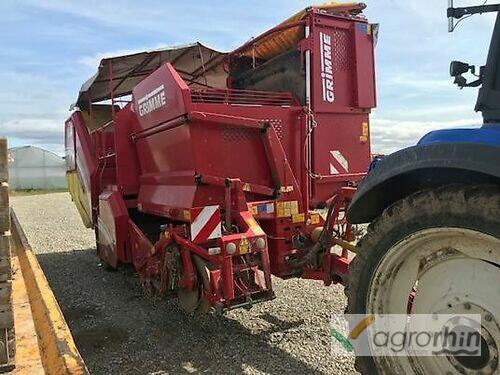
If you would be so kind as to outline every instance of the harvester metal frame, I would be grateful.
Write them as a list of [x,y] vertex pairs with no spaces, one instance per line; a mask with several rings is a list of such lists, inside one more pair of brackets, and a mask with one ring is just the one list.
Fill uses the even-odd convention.
[[[275,298],[271,282],[271,274],[284,278],[299,277],[321,280],[327,285],[343,281],[348,271],[348,250],[352,250],[353,235],[344,213],[355,191],[354,187],[364,176],[370,161],[368,116],[376,101],[373,57],[374,35],[372,27],[360,14],[365,4],[352,4],[347,6],[331,5],[307,9],[250,41],[229,54],[221,54],[198,43],[176,49],[168,49],[103,60],[97,74],[83,86],[76,103],[77,110],[66,124],[70,189],[87,222],[95,228],[100,258],[113,268],[120,263],[133,263],[147,290],[168,294],[176,289],[190,311],[209,305],[223,311]],[[242,87],[241,73],[254,71],[290,51],[297,53],[300,70],[295,72],[305,80],[305,92]],[[165,163],[156,152],[165,154],[170,165],[185,164],[172,150],[161,148],[158,140],[181,139],[188,131],[192,140],[186,155],[188,160],[208,159],[184,170],[163,170]],[[234,153],[232,164],[212,160],[206,145],[209,141]],[[109,99],[110,116],[98,126],[93,119],[103,108],[94,103]],[[142,221],[154,217],[160,236],[149,237]],[[222,142],[238,142],[253,158],[246,160],[243,152]],[[187,68],[178,64],[192,54],[194,63]],[[313,210],[319,207],[329,207],[326,219]],[[337,68],[330,66],[333,54],[342,61]],[[224,73],[227,77],[227,88],[219,83]],[[338,255],[329,250],[335,244],[341,250]],[[122,99],[131,93],[133,99],[128,103]],[[249,170],[238,169],[238,165],[248,165]]]

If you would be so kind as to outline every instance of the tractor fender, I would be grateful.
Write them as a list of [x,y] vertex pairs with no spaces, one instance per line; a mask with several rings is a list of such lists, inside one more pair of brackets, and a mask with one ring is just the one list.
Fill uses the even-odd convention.
[[492,144],[482,143],[450,142],[452,143],[439,143],[421,144],[404,149],[381,159],[372,168],[368,175],[361,183],[348,209],[347,218],[352,224],[368,223],[377,217],[388,207],[394,203],[420,190],[458,183],[465,184],[491,183],[500,184],[500,147]]

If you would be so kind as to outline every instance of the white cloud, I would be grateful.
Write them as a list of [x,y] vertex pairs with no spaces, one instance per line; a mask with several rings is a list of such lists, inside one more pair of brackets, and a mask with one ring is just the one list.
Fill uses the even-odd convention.
[[0,136],[9,138],[12,137],[26,140],[26,143],[49,143],[53,144],[62,143],[63,137],[64,121],[46,119],[44,118],[26,118],[24,119],[19,119],[11,120],[1,123],[0,124]]
[[424,75],[420,73],[401,73],[397,74],[388,74],[381,83],[382,85],[389,86],[397,86],[400,90],[405,90],[409,88],[421,90],[427,90],[431,89],[436,91],[439,90],[449,90],[451,86],[450,78],[444,75],[434,76],[428,75]]
[[30,73],[2,72],[0,78],[6,89],[0,92],[0,137],[7,137],[11,146],[35,145],[54,151],[60,154],[63,149],[63,128],[64,120],[69,114],[67,110],[70,100],[64,89],[64,84],[48,78]]
[[457,121],[463,119],[467,119],[476,117],[473,111],[474,102],[454,105],[447,105],[447,103],[441,100],[439,100],[433,105],[427,103],[418,105],[408,106],[401,104],[390,109],[385,109],[382,116],[378,112],[371,118],[377,118],[377,117],[390,119],[398,121],[407,121],[415,120],[428,123],[439,121],[443,123]]
[[[31,5],[44,10],[63,13],[80,18],[84,18],[94,23],[114,29],[124,34],[136,34],[142,32],[167,35],[184,43],[194,41],[203,37],[208,38],[212,37],[216,34],[223,34],[228,37],[249,35],[249,28],[258,28],[269,21],[269,26],[292,13],[286,10],[290,8],[296,11],[297,5],[291,5],[289,1],[275,1],[273,12],[261,12],[255,15],[256,2],[250,3],[233,3],[217,2],[217,4],[202,1],[194,3],[189,1],[179,2],[171,2],[161,1],[147,4],[125,0],[120,3],[97,0],[88,0],[84,6],[75,6],[75,2],[71,2],[64,0],[29,0]],[[264,7],[269,5],[266,0],[256,1]],[[250,35],[254,32],[250,31]]]
[[65,84],[61,79],[52,79],[42,74],[12,71],[0,71],[0,81],[2,84],[2,90],[0,90],[0,120],[16,119],[34,117],[51,118],[64,116],[71,100],[73,95],[68,94],[68,89]]
[[421,137],[433,130],[457,128],[474,128],[480,126],[481,121],[479,118],[475,118],[453,121],[431,121],[427,122],[421,121],[401,121],[386,119],[381,119],[373,118],[371,124],[371,131],[372,149],[374,153],[389,154],[403,148],[415,145]]

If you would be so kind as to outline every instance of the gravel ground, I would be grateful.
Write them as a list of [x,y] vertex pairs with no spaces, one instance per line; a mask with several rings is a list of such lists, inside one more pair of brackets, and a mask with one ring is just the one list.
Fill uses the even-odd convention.
[[254,307],[250,310],[235,310],[223,316],[210,315],[202,320],[192,320],[179,309],[175,300],[160,301],[154,304],[144,296],[132,269],[125,268],[115,272],[107,272],[101,268],[95,253],[93,231],[85,229],[67,193],[12,197],[11,201],[73,333],[77,345],[89,369],[92,374],[160,374],[195,373],[300,374],[304,373],[327,374],[348,374],[354,372],[352,361],[333,358],[330,353],[329,320],[332,313],[342,313],[346,303],[341,285],[326,288],[319,282],[300,280],[283,281],[273,278],[277,299]]

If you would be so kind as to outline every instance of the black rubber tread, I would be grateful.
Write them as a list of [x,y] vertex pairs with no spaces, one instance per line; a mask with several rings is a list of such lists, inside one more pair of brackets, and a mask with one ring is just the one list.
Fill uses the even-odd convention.
[[[357,255],[350,264],[348,284],[345,289],[348,300],[347,313],[356,314],[365,314],[368,289],[377,266],[389,249],[399,241],[412,233],[428,228],[445,227],[456,227],[474,230],[500,238],[500,186],[482,185],[451,185],[429,190],[422,190],[399,201],[384,210],[382,214],[370,224],[365,235],[358,244]],[[372,357],[357,357],[355,368],[363,374],[379,374]],[[382,374],[392,373],[383,370]]]

